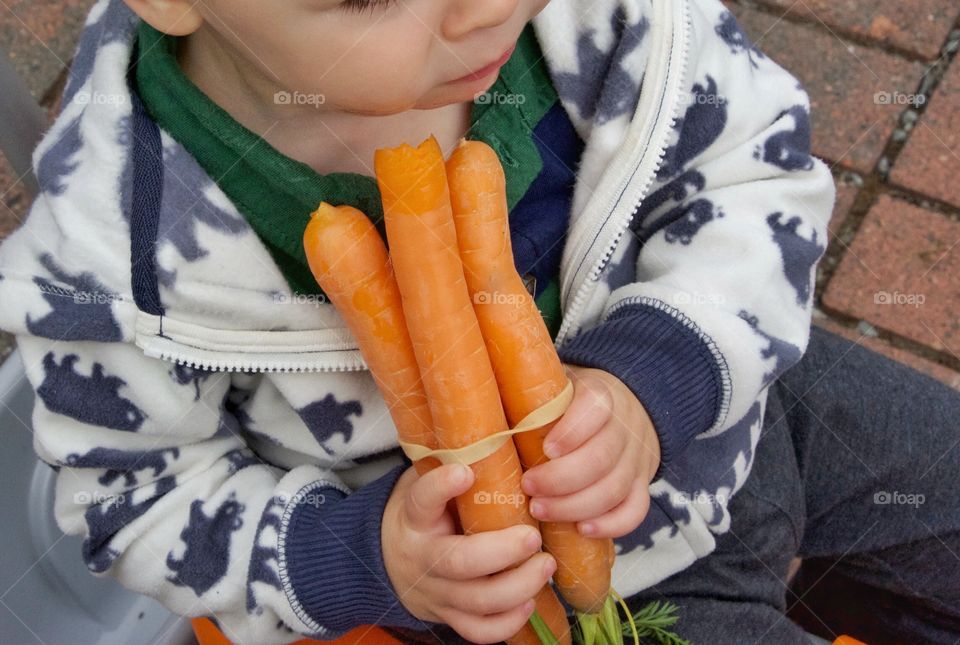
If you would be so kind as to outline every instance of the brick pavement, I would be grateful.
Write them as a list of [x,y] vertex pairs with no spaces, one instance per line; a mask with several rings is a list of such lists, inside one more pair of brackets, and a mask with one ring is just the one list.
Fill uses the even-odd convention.
[[838,198],[830,224],[831,242],[819,272],[815,322],[960,389],[960,116],[960,61],[955,60],[960,41],[960,6],[953,0],[876,0],[867,4],[856,0],[735,0],[726,3],[761,50],[798,76],[811,95],[814,152],[830,164],[838,181]]

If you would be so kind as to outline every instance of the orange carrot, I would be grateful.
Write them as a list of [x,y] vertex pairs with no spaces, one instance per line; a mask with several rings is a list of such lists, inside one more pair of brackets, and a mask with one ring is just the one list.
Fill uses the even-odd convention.
[[[566,387],[567,377],[542,317],[516,270],[511,246],[504,174],[497,154],[484,142],[462,140],[446,165],[458,242],[467,282],[509,422],[514,425],[531,412],[556,397]],[[587,538],[578,532],[573,522],[543,522],[540,526],[545,548],[555,556],[559,566],[553,579],[564,598],[577,610],[586,614],[598,614],[609,597],[614,548],[612,539]],[[541,429],[517,434],[514,438],[525,470],[547,461],[541,445],[555,422]]]
[[[409,145],[375,151],[374,166],[382,200],[388,238],[410,336],[426,392],[438,445],[443,448],[459,448],[508,428],[496,382],[467,289],[459,256],[442,151],[433,135],[414,148]],[[520,523],[536,527],[538,523],[530,515],[520,489],[521,466],[513,441],[507,441],[491,455],[471,465],[476,479],[470,490],[457,497],[458,514],[465,534],[501,529]],[[555,621],[559,614],[564,624],[547,624],[561,642],[569,642],[569,628],[563,608],[548,584],[538,595],[536,610],[541,619]],[[529,622],[509,643],[539,643]]]
[[[335,640],[300,639],[291,643],[290,645],[402,645],[401,641],[394,638],[381,628],[374,625],[366,625],[357,627]],[[198,645],[234,645],[208,617],[195,617],[190,620]]]
[[[304,232],[304,247],[310,268],[321,287],[356,338],[361,352],[387,405],[401,440],[435,448],[436,444],[427,400],[410,340],[392,267],[383,240],[367,216],[351,206],[334,206],[321,201]],[[441,463],[435,457],[428,457],[413,464],[421,476]]]
[[840,635],[833,641],[833,645],[867,645],[867,644],[848,635]]

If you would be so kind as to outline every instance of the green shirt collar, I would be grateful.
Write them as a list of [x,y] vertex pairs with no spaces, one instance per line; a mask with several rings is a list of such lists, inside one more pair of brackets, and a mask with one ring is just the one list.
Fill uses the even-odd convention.
[[[369,216],[385,239],[379,191],[374,177],[357,173],[320,174],[307,165],[286,156],[241,124],[203,93],[182,71],[176,59],[177,38],[163,34],[141,20],[135,56],[137,91],[153,119],[190,153],[230,199],[261,238],[295,293],[317,294],[322,293],[309,270],[302,244],[302,233],[320,201],[355,206]],[[526,25],[512,55],[487,93],[474,103],[467,138],[485,141],[498,153],[505,170],[508,207],[512,210],[541,170],[542,162],[531,132],[557,99],[531,25]]]

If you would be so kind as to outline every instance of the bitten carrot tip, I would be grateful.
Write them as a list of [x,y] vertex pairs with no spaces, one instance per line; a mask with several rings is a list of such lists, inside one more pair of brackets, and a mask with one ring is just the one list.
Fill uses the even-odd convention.
[[311,219],[323,216],[326,217],[332,217],[336,215],[336,207],[329,203],[324,201],[321,201],[315,210],[310,215]]

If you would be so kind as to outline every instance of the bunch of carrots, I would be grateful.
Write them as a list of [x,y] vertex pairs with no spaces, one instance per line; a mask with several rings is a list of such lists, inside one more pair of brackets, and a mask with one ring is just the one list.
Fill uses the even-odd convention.
[[[569,381],[539,311],[515,269],[510,240],[504,174],[496,153],[483,142],[462,140],[446,162],[434,136],[417,145],[380,149],[375,152],[375,172],[382,199],[390,254],[372,222],[356,208],[320,203],[303,235],[306,253],[313,275],[350,328],[391,413],[400,441],[430,449],[458,449],[512,428],[531,413],[569,391]],[[621,624],[616,605],[627,606],[609,584],[615,553],[612,539],[582,537],[572,523],[536,521],[525,504],[486,504],[474,494],[482,490],[496,499],[524,499],[519,484],[523,471],[547,460],[541,444],[555,422],[511,435],[485,457],[469,464],[476,476],[472,488],[456,498],[456,512],[463,534],[502,529],[520,523],[540,528],[543,546],[558,561],[553,583],[578,616],[573,636],[563,607],[549,583],[538,593],[530,622],[507,642],[513,645],[532,643],[570,643],[574,635],[585,644],[622,643],[624,632],[638,634],[628,610],[629,625]],[[434,455],[414,460],[414,466],[421,475],[442,464]]]

